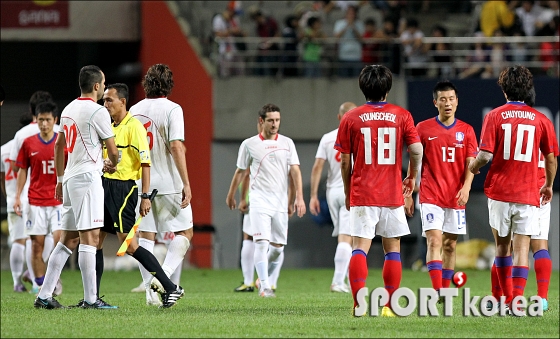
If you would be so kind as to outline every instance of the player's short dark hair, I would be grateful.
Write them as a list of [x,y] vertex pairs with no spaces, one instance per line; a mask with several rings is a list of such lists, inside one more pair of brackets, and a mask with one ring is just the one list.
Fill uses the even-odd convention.
[[89,65],[81,68],[79,75],[79,83],[80,89],[82,93],[91,93],[95,84],[97,83],[101,84],[103,79],[102,70],[97,66],[93,65]]
[[530,89],[528,95],[525,99],[524,101],[528,106],[532,107],[535,105],[536,97],[536,92],[534,87]]
[[26,126],[32,122],[33,122],[33,115],[30,113],[28,112],[21,114],[20,118],[19,123],[20,121],[21,126]]
[[5,91],[2,85],[0,83],[0,102],[5,100]]
[[127,85],[123,83],[114,83],[116,84],[111,84],[106,87],[107,90],[111,89],[115,89],[117,96],[121,99],[125,98],[125,104],[127,104],[129,99],[129,89]]
[[506,96],[507,100],[512,101],[524,101],[528,96],[529,92],[533,86],[533,75],[526,66],[516,65],[505,68],[499,75],[498,84]]
[[29,103],[30,112],[34,117],[36,114],[36,108],[39,103],[47,101],[52,101],[53,99],[50,93],[46,91],[39,90],[39,91],[34,92],[30,98]]
[[52,101],[46,101],[39,103],[36,108],[36,116],[43,113],[52,113],[52,117],[57,117],[58,112],[58,108],[56,104]]
[[387,93],[391,90],[392,84],[392,74],[388,67],[381,65],[366,65],[362,70],[359,77],[359,86],[367,101],[379,101],[386,97]]
[[171,70],[168,65],[164,64],[153,64],[148,70],[142,81],[142,85],[144,89],[147,98],[166,97],[170,94],[174,85],[173,74]]
[[273,104],[269,103],[267,104],[266,104],[260,109],[258,113],[260,118],[261,118],[264,120],[266,117],[268,112],[280,112],[280,111],[279,107]]
[[458,92],[456,88],[453,83],[447,80],[443,80],[445,81],[441,81],[436,84],[433,90],[433,99],[436,100],[438,99],[438,92],[443,91],[447,91],[451,90],[455,91],[455,96],[458,97]]

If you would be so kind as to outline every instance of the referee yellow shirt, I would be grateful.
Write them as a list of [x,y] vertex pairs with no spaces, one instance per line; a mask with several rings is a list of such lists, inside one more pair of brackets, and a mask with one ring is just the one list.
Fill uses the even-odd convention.
[[[141,178],[141,164],[151,164],[149,145],[147,139],[147,134],[146,130],[140,121],[133,117],[128,113],[119,125],[112,124],[112,129],[115,136],[115,141],[119,154],[119,160],[116,172],[112,174],[104,173],[104,177],[111,179],[122,180],[137,180]],[[107,158],[107,151],[104,147],[104,158]]]

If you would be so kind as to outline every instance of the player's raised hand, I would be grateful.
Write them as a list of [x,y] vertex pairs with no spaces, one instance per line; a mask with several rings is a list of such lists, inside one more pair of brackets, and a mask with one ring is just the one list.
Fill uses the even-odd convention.
[[311,197],[309,205],[310,210],[311,214],[315,216],[319,215],[320,211],[320,203],[317,197]]

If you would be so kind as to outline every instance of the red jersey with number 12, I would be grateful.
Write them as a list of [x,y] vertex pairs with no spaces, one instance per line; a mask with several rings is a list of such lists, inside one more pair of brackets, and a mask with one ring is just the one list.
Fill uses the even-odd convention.
[[420,141],[410,112],[399,106],[384,102],[369,102],[346,113],[340,123],[336,142],[334,148],[345,154],[351,154],[354,160],[351,181],[350,206],[365,206],[396,207],[404,205],[404,200],[402,192],[402,151],[404,144],[409,145]]
[[31,176],[28,194],[29,204],[35,206],[56,206],[62,203],[54,198],[56,184],[57,180],[56,176],[54,160],[54,147],[57,137],[57,133],[55,133],[50,141],[44,141],[39,134],[34,135],[25,139],[20,150],[16,161],[16,165],[21,168],[30,168],[27,174]]
[[418,123],[417,129],[424,151],[423,155],[419,198],[421,203],[433,204],[443,208],[462,209],[466,207],[457,205],[456,195],[463,186],[465,176],[466,162],[467,157],[477,157],[477,140],[472,126],[458,119],[449,126],[442,125],[437,116]]
[[485,194],[491,199],[506,202],[540,206],[540,193],[535,188],[539,178],[538,164],[539,160],[539,149],[545,154],[553,153],[558,156],[558,145],[553,126],[549,119],[541,113],[523,103],[517,102],[510,102],[489,112],[484,119],[481,135],[480,150],[493,153],[493,158],[484,185]]

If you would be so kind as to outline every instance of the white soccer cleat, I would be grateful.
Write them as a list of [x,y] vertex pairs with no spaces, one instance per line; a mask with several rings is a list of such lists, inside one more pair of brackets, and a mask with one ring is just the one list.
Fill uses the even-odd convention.
[[162,305],[162,303],[161,301],[158,293],[150,289],[145,289],[146,293],[146,304],[149,306],[158,306],[158,307]]
[[332,284],[330,288],[331,292],[346,293],[350,293],[350,289],[347,285],[343,284]]
[[139,286],[132,289],[131,292],[139,293],[141,292],[145,292],[146,290],[146,288],[143,282],[141,282]]
[[165,290],[165,289],[161,283],[158,279],[154,277],[151,282],[151,286],[150,284],[151,290],[152,290],[160,294],[167,292]]
[[62,283],[60,278],[59,278],[55,286],[55,288],[53,292],[53,296],[60,296],[62,294],[63,288]]

